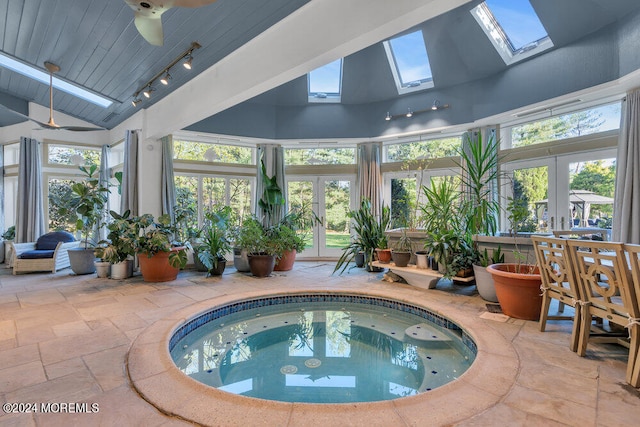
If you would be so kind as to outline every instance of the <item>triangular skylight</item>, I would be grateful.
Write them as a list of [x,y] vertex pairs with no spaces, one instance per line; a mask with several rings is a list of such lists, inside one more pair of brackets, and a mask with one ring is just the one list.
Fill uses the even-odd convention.
[[433,79],[423,35],[422,31],[418,31],[394,38],[384,42],[384,45],[399,94],[401,94],[433,87]]
[[342,58],[316,69],[308,73],[308,90],[309,102],[340,102],[341,98],[342,64]]
[[529,0],[486,0],[471,10],[472,14],[478,22],[506,64],[509,65],[554,46]]

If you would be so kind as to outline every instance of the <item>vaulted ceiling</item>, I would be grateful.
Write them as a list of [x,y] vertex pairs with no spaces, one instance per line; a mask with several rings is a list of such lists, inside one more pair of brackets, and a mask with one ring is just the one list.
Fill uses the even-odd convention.
[[[350,10],[356,2],[329,2],[337,18],[322,28],[311,22],[307,38],[292,34],[293,42],[281,53],[278,45],[271,46],[274,61],[285,61],[287,57],[310,54],[309,49],[326,42],[328,52],[345,57],[342,104],[333,109],[350,112],[349,119],[380,114],[392,108],[401,109],[407,100],[448,96],[459,106],[464,102],[461,93],[491,94],[511,80],[542,73],[557,77],[561,83],[549,85],[541,79],[544,88],[530,87],[528,96],[517,102],[503,95],[492,100],[491,108],[460,109],[458,121],[471,120],[528,103],[615,79],[638,68],[640,44],[636,28],[640,15],[640,3],[636,0],[530,0],[554,44],[552,49],[522,64],[506,66],[468,11],[480,0],[371,2],[368,9]],[[115,127],[139,111],[163,102],[162,110],[187,111],[189,107],[166,96],[201,75],[208,79],[213,74],[210,69],[232,53],[258,76],[263,70],[247,51],[240,49],[283,20],[309,22],[307,11],[323,5],[307,0],[221,0],[198,9],[172,8],[163,15],[165,38],[163,47],[152,46],[139,35],[133,23],[133,12],[123,0],[0,0],[0,51],[44,70],[44,61],[51,61],[62,67],[58,76],[113,99],[115,104],[105,109],[59,91],[54,91],[55,110],[108,129]],[[278,130],[284,126],[297,129],[293,119],[312,109],[327,111],[327,106],[308,106],[305,74],[311,69],[308,62],[293,70],[288,80],[268,79],[250,99],[239,99],[221,107],[226,110],[209,118],[199,117],[183,125],[196,130],[270,137],[302,137],[306,135]],[[395,34],[418,28],[423,30],[436,86],[417,95],[401,96],[397,94],[381,41]],[[28,115],[28,101],[48,107],[48,86],[0,67],[0,104]],[[389,28],[361,40],[356,35],[348,36],[354,41],[348,46],[332,34],[347,35],[348,29],[331,27],[343,14],[360,27],[379,25],[389,8],[420,9],[420,4],[432,6],[434,13],[422,12],[427,19],[414,22],[389,16]],[[194,53],[194,69],[189,72],[178,66],[171,70],[172,80],[169,86],[157,86],[152,98],[136,108],[131,105],[132,95],[190,45],[194,40],[203,46]],[[261,129],[243,132],[249,109],[270,123]],[[24,120],[0,110],[0,127]],[[572,64],[591,74],[572,83]],[[355,132],[344,131],[344,136],[356,136],[372,125],[363,118]],[[601,58],[597,67],[583,58],[592,49],[591,57]],[[383,134],[386,130],[374,128],[366,136]],[[222,77],[214,82],[222,91],[226,82]],[[532,86],[532,81],[520,80],[521,87]],[[620,58],[622,49],[633,58]],[[333,48],[341,42],[342,49]]]

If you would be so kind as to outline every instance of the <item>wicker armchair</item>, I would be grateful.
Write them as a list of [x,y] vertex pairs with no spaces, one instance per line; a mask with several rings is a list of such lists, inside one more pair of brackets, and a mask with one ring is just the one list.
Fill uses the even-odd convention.
[[72,234],[64,231],[57,231],[48,233],[40,237],[37,242],[19,243],[11,243],[12,249],[12,257],[13,274],[28,272],[50,271],[54,273],[58,270],[69,267],[70,265],[68,253],[68,249],[77,247],[79,243]]

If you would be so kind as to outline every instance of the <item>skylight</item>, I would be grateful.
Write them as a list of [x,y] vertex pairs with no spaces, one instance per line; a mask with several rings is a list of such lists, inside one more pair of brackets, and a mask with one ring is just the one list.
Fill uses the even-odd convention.
[[[102,107],[107,108],[114,102],[105,97],[96,94],[88,90],[72,84],[53,76],[53,87]],[[15,59],[5,54],[0,53],[0,66],[11,70],[30,78],[45,84],[48,86],[50,78],[49,74]]]
[[388,40],[383,43],[391,68],[392,72],[399,94],[402,94],[433,87],[433,79],[423,35],[422,30],[411,33]]
[[529,0],[486,0],[471,10],[472,14],[484,31],[504,61],[508,65],[524,59],[544,50],[551,48],[553,44]]
[[308,75],[308,88],[309,102],[340,102],[341,98],[342,64],[342,58],[311,71]]

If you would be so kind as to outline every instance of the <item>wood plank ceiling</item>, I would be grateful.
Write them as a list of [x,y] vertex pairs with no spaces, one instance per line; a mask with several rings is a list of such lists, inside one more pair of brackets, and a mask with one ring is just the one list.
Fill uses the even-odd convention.
[[[220,0],[210,5],[195,9],[173,8],[163,14],[164,45],[160,47],[150,45],[138,33],[133,22],[133,12],[123,0],[0,0],[0,51],[44,71],[44,61],[50,61],[60,66],[59,77],[89,89],[114,100],[114,105],[105,109],[54,89],[54,106],[56,110],[106,128],[112,128],[137,111],[131,104],[132,94],[186,49],[195,40],[203,46],[194,53],[194,70],[188,71],[178,64],[171,71],[172,80],[168,86],[156,85],[153,97],[143,103],[142,107],[148,107],[303,5],[310,0]],[[48,86],[9,70],[0,67],[0,95],[5,94],[48,107]]]

